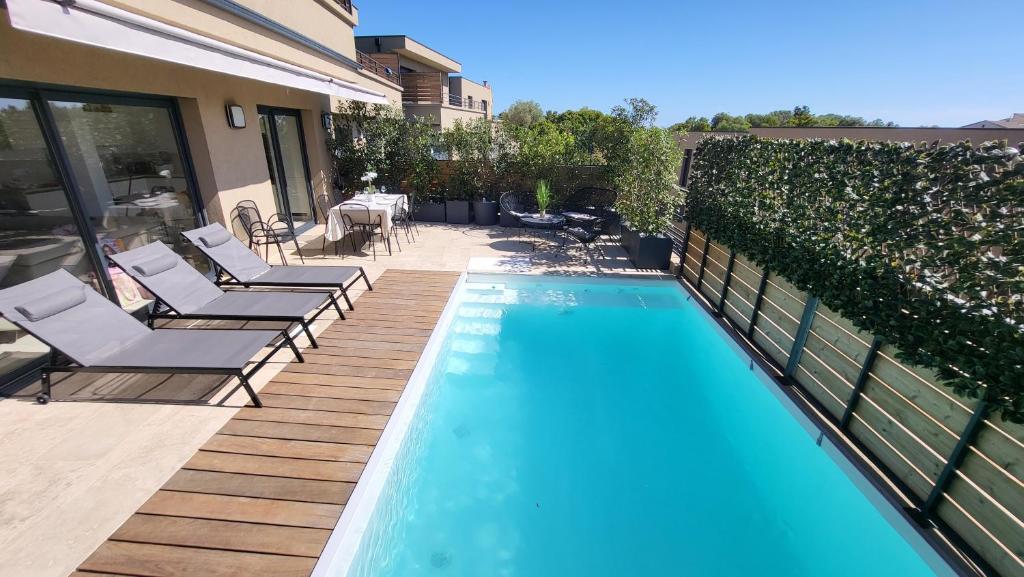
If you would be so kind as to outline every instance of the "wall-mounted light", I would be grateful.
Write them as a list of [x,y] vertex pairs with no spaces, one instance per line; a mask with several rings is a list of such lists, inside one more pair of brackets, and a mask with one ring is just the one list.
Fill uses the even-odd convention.
[[227,120],[230,127],[235,128],[245,128],[246,125],[243,107],[239,105],[226,105]]
[[331,113],[327,112],[322,112],[321,117],[322,125],[325,130],[331,130],[333,126],[333,119]]

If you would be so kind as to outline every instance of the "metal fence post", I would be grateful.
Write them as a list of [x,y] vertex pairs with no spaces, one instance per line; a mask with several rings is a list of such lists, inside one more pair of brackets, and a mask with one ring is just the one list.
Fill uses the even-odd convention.
[[682,243],[682,251],[679,268],[676,277],[678,279],[683,277],[685,264],[688,253],[689,240],[691,235],[692,225],[688,220],[686,226]]
[[863,390],[871,369],[877,357],[879,349],[882,343],[882,339],[877,336],[875,336],[867,352],[856,381],[847,402],[847,405],[841,418],[839,424],[839,428],[843,430],[847,428],[859,402]]
[[918,512],[919,521],[927,520],[934,512],[942,496],[948,488],[955,475],[956,470],[962,465],[968,449],[975,439],[989,411],[989,406],[984,397],[977,404],[974,412],[965,428],[938,478],[931,492]]
[[806,302],[801,319],[788,360],[784,373],[784,377],[791,378],[795,372],[801,358],[807,338],[819,301],[818,297],[811,296]]
[[708,251],[710,243],[710,236],[705,231],[705,240],[703,248],[703,252],[696,284],[697,291],[700,292],[700,291],[708,257]]
[[723,285],[719,301],[717,307],[718,314],[722,315],[731,279],[736,255],[735,251],[731,250],[729,257],[723,282]]
[[764,295],[768,282],[769,270],[765,268],[761,277],[755,300],[748,327],[745,335],[748,340],[753,338],[756,323],[764,297]]

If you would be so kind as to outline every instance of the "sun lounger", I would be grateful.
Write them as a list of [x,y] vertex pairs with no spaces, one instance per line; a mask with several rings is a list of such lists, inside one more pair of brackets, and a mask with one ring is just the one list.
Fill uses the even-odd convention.
[[[42,391],[37,399],[41,404],[51,400],[51,372],[198,374],[218,374],[237,377],[257,408],[263,406],[250,384],[250,377],[287,343],[299,361],[304,360],[287,332],[268,330],[210,330],[152,329],[62,269],[46,275],[0,291],[0,315],[52,347],[51,364],[42,368]],[[268,354],[258,361],[251,360],[276,338],[284,336]],[[57,364],[63,354],[72,364]]]
[[185,319],[284,322],[298,324],[306,334],[315,349],[317,344],[310,329],[310,323],[332,307],[344,318],[342,311],[332,292],[234,291],[223,291],[160,241],[109,256],[114,263],[155,296],[157,300],[150,314],[150,326],[157,319]]
[[270,265],[222,226],[215,223],[207,226],[182,233],[188,240],[213,261],[218,271],[218,285],[239,285],[247,287],[285,287],[328,288],[340,290],[350,310],[354,308],[346,291],[362,278],[369,291],[372,287],[362,267],[356,266],[304,266]]

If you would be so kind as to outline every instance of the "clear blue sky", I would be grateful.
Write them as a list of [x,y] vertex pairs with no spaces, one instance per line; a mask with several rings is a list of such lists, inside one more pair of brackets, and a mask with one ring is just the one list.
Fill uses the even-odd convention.
[[1023,33],[1020,11],[1007,4],[960,0],[766,1],[715,1],[691,2],[667,0],[602,1],[556,0],[414,2],[394,0],[357,0],[361,22],[356,34],[406,34],[462,63],[465,76],[493,83],[497,112],[519,98],[537,100],[545,110],[561,110],[586,106],[606,111],[629,96],[645,97],[659,108],[659,124],[668,125],[692,115],[709,117],[720,110],[734,114],[809,106],[814,113],[833,112],[894,121],[903,126],[933,125],[957,126],[984,119],[999,119],[1024,110],[1024,64],[1020,50]]

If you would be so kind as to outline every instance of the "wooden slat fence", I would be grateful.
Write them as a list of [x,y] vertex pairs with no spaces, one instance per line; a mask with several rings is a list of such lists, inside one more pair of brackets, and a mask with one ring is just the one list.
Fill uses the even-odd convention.
[[674,236],[681,244],[676,251],[682,255],[679,276],[705,297],[710,305],[774,364],[788,384],[799,387],[817,402],[836,428],[872,457],[926,523],[933,522],[958,536],[979,558],[1004,577],[1024,575],[1024,426],[1003,422],[977,400],[960,397],[941,384],[933,370],[900,363],[895,348],[856,328],[852,323],[772,271],[766,270],[683,222],[675,227],[686,232]]

